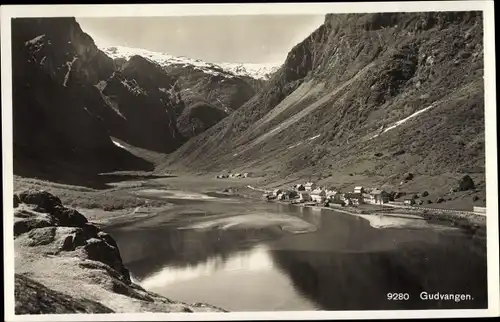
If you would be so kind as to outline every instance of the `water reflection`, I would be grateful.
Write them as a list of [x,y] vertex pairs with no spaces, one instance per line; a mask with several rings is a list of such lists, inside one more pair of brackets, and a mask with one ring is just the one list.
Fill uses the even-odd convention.
[[[481,258],[470,258],[474,260],[478,260],[477,264],[466,265],[457,271],[457,262],[443,260],[443,254],[438,251],[430,250],[417,256],[392,252],[368,253],[337,253],[273,251],[273,258],[279,266],[292,280],[296,288],[302,295],[315,302],[324,310],[365,310],[398,309],[485,308],[487,302],[485,286],[486,282],[486,273],[480,262]],[[457,303],[446,301],[437,301],[429,302],[423,301],[418,297],[421,291],[448,293],[457,293],[470,294],[474,297],[474,301]],[[393,292],[400,293],[409,293],[410,297],[409,301],[388,301],[386,295]]]
[[[207,302],[234,311],[277,310],[346,310],[460,308],[485,308],[487,301],[486,259],[484,243],[476,243],[457,230],[411,229],[374,229],[367,220],[354,216],[286,205],[269,204],[256,206],[229,204],[217,205],[211,200],[203,209],[212,213],[211,219],[202,219],[194,213],[184,222],[180,220],[143,222],[141,226],[133,229],[107,227],[120,246],[125,263],[136,280],[145,288],[179,301],[194,302]],[[291,214],[317,228],[314,232],[296,234],[288,232],[275,225],[262,225],[263,217],[255,216],[259,211],[267,215],[273,211],[280,220]],[[473,301],[457,303],[421,301],[418,297],[420,291],[437,292],[469,293],[474,297]],[[411,301],[387,301],[387,292],[410,293]],[[224,225],[202,225],[205,229],[191,229],[194,223],[223,218]],[[226,225],[232,217],[245,225]],[[257,225],[249,225],[253,220],[258,221]],[[239,217],[233,213],[246,214]]]
[[159,285],[165,285],[181,282],[200,277],[211,276],[216,273],[236,271],[242,271],[253,272],[273,269],[274,263],[269,253],[269,248],[263,244],[250,250],[237,252],[229,257],[215,256],[209,258],[205,261],[197,264],[185,267],[171,266],[164,267],[158,272],[152,273],[144,279],[138,281],[144,288],[153,288]]

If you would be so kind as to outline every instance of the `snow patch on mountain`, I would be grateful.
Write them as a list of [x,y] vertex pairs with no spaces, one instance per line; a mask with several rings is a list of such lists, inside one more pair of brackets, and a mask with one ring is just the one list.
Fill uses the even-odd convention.
[[33,45],[37,43],[42,40],[45,36],[45,34],[44,34],[37,36],[32,39],[25,42],[25,44],[26,46],[31,45]]
[[280,67],[282,63],[255,64],[256,63],[219,63],[219,64],[204,62],[204,61],[183,56],[173,56],[166,53],[155,52],[144,49],[121,46],[114,46],[110,47],[104,47],[98,48],[113,59],[122,58],[127,60],[134,55],[138,55],[155,62],[163,66],[179,65],[185,67],[191,66],[206,73],[214,75],[221,75],[230,78],[236,76],[244,76],[256,79],[262,79],[267,80]]
[[69,78],[69,76],[71,72],[73,64],[78,58],[75,56],[74,56],[71,61],[66,62],[66,65],[68,69],[66,74],[65,75],[63,83],[64,88],[65,87],[67,86],[67,82]]

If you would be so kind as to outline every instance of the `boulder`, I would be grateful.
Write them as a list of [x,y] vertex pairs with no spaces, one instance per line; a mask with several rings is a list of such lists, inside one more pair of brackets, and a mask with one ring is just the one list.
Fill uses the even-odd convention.
[[75,249],[74,244],[74,236],[72,235],[66,235],[63,239],[61,244],[59,248],[59,251],[72,251]]
[[124,268],[120,254],[118,249],[110,245],[105,241],[101,239],[95,238],[91,238],[86,241],[87,244],[83,247],[84,251],[87,255],[88,259],[98,261],[103,263],[120,272],[122,272]]
[[16,218],[14,225],[14,236],[16,237],[22,234],[30,231],[37,228],[42,228],[46,227],[53,226],[53,221],[46,216],[36,216],[38,217],[20,218]]
[[34,210],[44,212],[51,212],[57,207],[63,206],[61,200],[57,197],[43,190],[36,190],[30,189],[32,190],[27,190],[22,192],[18,195],[19,199],[23,203],[37,206]]
[[30,246],[46,245],[54,241],[55,237],[56,229],[56,227],[52,226],[48,227],[38,228],[31,230],[28,234],[28,236],[30,240],[28,244]]
[[101,231],[98,233],[98,237],[103,240],[108,244],[118,249],[118,246],[116,242],[112,236],[107,233]]
[[473,196],[473,201],[475,201],[479,200],[479,198],[476,194],[476,196]]
[[436,199],[436,203],[441,203],[445,201],[445,199],[441,197],[440,197]]
[[460,179],[458,183],[458,187],[457,187],[459,191],[464,191],[471,190],[475,188],[475,185],[472,179],[469,175],[465,175]]
[[426,197],[430,194],[426,191],[425,191],[421,193],[422,198],[423,197]]
[[84,225],[88,222],[87,218],[77,211],[77,210],[60,206],[56,206],[51,213],[56,219],[60,226],[75,227],[80,227]]
[[98,238],[98,234],[99,230],[93,225],[88,223],[82,227],[75,228],[63,227],[58,227],[58,232],[62,237],[58,238],[61,240],[61,244],[59,248],[60,251],[72,251],[79,247],[87,245],[87,241],[92,238]]
[[434,203],[430,200],[427,200],[428,205],[429,204],[430,204]]

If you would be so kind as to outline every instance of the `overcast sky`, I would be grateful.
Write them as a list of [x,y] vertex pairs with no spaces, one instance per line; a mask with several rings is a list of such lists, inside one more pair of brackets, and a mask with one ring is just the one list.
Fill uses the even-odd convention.
[[142,48],[153,51],[164,52],[178,56],[185,56],[204,60],[209,62],[260,63],[268,63],[283,62],[289,50],[322,24],[324,20],[324,15],[265,15],[243,16],[227,16],[138,17],[102,18],[76,18],[83,30],[90,35],[99,46],[111,46],[115,45]]

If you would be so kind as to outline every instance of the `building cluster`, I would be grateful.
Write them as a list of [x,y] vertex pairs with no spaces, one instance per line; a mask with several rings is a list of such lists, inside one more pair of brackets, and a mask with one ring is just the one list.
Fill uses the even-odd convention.
[[363,187],[355,187],[353,191],[349,192],[342,192],[334,188],[330,188],[317,186],[314,182],[308,182],[304,184],[297,184],[289,189],[276,189],[270,193],[263,194],[265,199],[284,200],[289,200],[293,203],[310,203],[326,205],[330,205],[353,206],[363,204],[382,204],[390,202],[390,194],[386,191],[374,188],[375,189],[366,189]]
[[227,174],[221,174],[216,176],[217,179],[236,178],[246,178],[250,177],[250,173],[231,173]]

